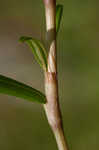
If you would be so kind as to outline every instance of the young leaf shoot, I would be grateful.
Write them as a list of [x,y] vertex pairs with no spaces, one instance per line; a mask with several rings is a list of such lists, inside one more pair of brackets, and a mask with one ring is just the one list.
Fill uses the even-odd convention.
[[59,4],[56,6],[56,36],[58,34],[60,27],[62,17],[63,13],[63,5]]
[[26,42],[30,47],[31,48],[35,58],[40,65],[44,70],[45,72],[47,69],[47,53],[42,43],[38,40],[34,39],[30,37],[26,37],[24,36],[20,38],[20,42]]

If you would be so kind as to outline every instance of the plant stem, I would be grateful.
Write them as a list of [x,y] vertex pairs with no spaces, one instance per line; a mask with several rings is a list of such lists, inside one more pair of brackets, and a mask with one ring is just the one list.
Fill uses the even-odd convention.
[[57,59],[56,42],[56,0],[43,0],[44,2],[45,7],[46,21],[47,39],[47,46],[49,51],[48,58],[48,70],[49,71],[45,72],[45,90],[47,101],[47,102],[44,106],[44,107],[48,121],[50,125],[56,139],[56,140],[59,150],[69,150],[65,139],[64,134],[62,122],[62,118],[59,103],[58,88],[57,71]]
[[69,150],[68,146],[65,139],[64,133],[62,128],[56,128],[58,129],[54,132],[56,140],[59,150]]

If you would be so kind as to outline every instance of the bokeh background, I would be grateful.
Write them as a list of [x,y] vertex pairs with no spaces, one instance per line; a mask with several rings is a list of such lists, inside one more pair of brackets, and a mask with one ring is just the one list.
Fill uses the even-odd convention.
[[[58,38],[58,60],[59,82],[60,102],[62,110],[65,131],[68,141],[71,150],[93,150],[99,149],[99,4],[98,0],[66,0],[62,0],[57,2],[64,4],[64,13],[60,31]],[[41,0],[0,0],[0,73],[7,76],[23,82],[40,90],[44,92],[43,80],[43,73],[38,65],[35,61],[33,56],[31,52],[27,46],[19,43],[18,41],[20,36],[24,35],[31,36],[44,40],[45,31],[45,27],[44,8]],[[34,103],[30,103],[24,100],[13,97],[2,95],[0,95],[0,150],[57,150],[56,144],[50,128],[48,125],[42,106],[39,104]]]

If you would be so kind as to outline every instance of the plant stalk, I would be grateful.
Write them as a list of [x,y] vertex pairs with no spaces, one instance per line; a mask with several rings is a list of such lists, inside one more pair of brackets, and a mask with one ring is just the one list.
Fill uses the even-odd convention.
[[68,147],[64,134],[64,132],[62,122],[62,118],[59,103],[58,87],[57,70],[57,59],[56,42],[56,0],[42,0],[44,1],[45,9],[46,21],[47,39],[47,46],[49,51],[48,58],[48,70],[49,71],[45,72],[45,90],[47,101],[47,102],[44,106],[44,107],[49,124],[51,128],[56,139],[56,140],[58,147],[59,150],[69,150]]

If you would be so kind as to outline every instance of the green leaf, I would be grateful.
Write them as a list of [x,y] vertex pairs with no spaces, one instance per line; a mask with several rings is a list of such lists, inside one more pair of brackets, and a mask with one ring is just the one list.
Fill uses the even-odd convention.
[[29,86],[19,82],[10,78],[0,75],[0,93],[3,94],[4,94],[12,96],[16,96],[16,97],[25,99],[29,101],[35,102],[44,103],[46,102],[46,98],[45,98],[44,94],[43,94],[39,91]]
[[63,5],[58,4],[56,7],[56,33],[57,35],[60,27],[60,25],[63,13]]
[[47,53],[42,43],[38,40],[31,38],[33,37],[27,37],[23,36],[20,38],[20,42],[25,42],[29,45],[32,50],[33,54],[34,54],[35,58],[42,68],[46,71],[47,69]]

